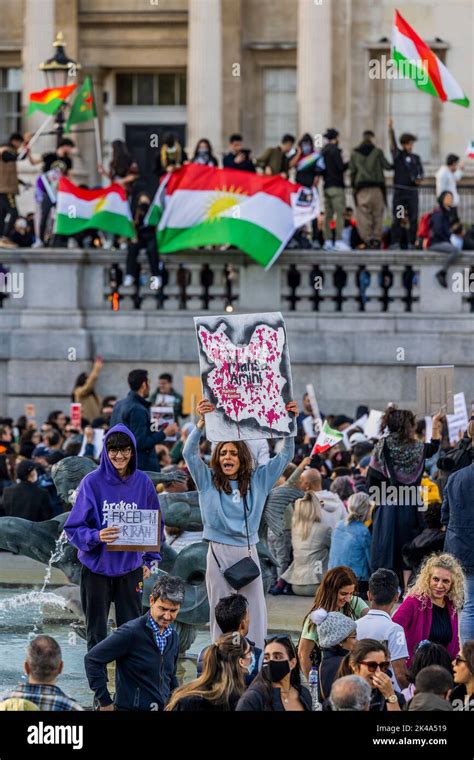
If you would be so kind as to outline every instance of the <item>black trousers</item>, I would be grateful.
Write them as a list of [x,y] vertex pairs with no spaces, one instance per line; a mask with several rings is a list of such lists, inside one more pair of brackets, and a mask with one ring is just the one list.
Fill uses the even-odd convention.
[[408,239],[409,244],[415,244],[418,224],[418,189],[408,190],[395,188],[393,196],[392,209],[393,219],[391,243],[399,243],[402,231],[400,215],[400,206],[405,206],[407,210],[409,222]]
[[107,637],[107,624],[111,603],[115,602],[117,628],[130,620],[140,617],[142,613],[143,566],[139,567],[135,570],[123,576],[112,577],[94,573],[83,565],[81,571],[80,595],[86,622],[87,651]]
[[0,237],[6,236],[7,237],[12,230],[18,214],[16,206],[15,195],[11,193],[0,193]]
[[153,276],[159,276],[158,257],[155,235],[153,235],[143,238],[139,238],[137,242],[130,242],[128,246],[128,252],[126,266],[126,274],[137,278],[138,259],[141,248],[145,248],[150,268],[150,274]]

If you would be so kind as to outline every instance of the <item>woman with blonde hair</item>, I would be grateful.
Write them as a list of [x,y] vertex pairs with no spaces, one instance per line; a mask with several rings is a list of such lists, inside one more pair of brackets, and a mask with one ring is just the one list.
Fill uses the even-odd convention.
[[440,644],[446,648],[453,660],[459,654],[458,616],[464,602],[464,574],[460,564],[450,553],[431,554],[424,562],[414,584],[393,617],[393,621],[399,624],[404,628],[409,655],[406,666],[410,665],[416,645],[424,639]]
[[236,632],[223,634],[215,643],[207,648],[204,656],[202,674],[196,679],[176,689],[165,708],[166,711],[234,711],[238,701],[245,690],[245,684],[244,677],[246,672],[250,672],[254,666],[254,656],[250,645],[245,637]]
[[308,490],[302,498],[295,501],[291,532],[293,552],[293,561],[281,578],[291,585],[294,594],[305,596],[314,596],[323,576],[327,570],[328,564],[329,549],[331,542],[331,527],[321,522],[321,506],[315,493]]
[[345,519],[338,522],[333,533],[329,557],[329,568],[336,567],[344,564],[353,570],[358,580],[359,592],[365,595],[367,591],[369,578],[371,569],[370,565],[371,535],[365,523],[370,516],[372,505],[369,495],[363,492],[353,493],[349,498],[347,505],[348,513]]

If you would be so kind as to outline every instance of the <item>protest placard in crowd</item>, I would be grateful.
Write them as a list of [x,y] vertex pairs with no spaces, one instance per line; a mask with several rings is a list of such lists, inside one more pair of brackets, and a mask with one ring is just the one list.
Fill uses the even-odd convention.
[[436,413],[440,410],[446,414],[454,414],[454,408],[453,392],[454,384],[454,365],[440,365],[438,366],[417,366],[416,372],[417,412],[418,416],[432,415]]
[[107,545],[107,551],[160,551],[160,510],[154,510],[115,508],[107,510],[107,526],[120,528],[119,536],[116,541]]
[[286,410],[285,406],[293,397],[290,361],[284,320],[280,312],[215,316],[194,318],[198,343],[203,395],[216,405],[216,411],[206,415],[206,437],[212,441],[246,440],[296,435],[296,421]]

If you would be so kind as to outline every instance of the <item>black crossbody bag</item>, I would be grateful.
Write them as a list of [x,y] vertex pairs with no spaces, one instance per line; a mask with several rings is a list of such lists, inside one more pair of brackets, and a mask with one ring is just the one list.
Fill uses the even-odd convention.
[[249,556],[242,559],[223,571],[221,565],[218,560],[215,553],[211,541],[211,551],[222,574],[231,587],[238,591],[249,584],[254,580],[260,576],[260,569],[251,556],[251,551],[249,539],[247,516],[248,509],[246,496],[243,497],[244,505],[244,515],[246,532],[248,549]]

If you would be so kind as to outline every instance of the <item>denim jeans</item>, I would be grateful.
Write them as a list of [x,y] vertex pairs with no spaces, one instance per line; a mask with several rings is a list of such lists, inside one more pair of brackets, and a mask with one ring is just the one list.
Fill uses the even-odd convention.
[[460,634],[461,644],[463,645],[466,641],[474,639],[474,573],[465,574],[465,601],[463,610],[461,614],[460,625]]

